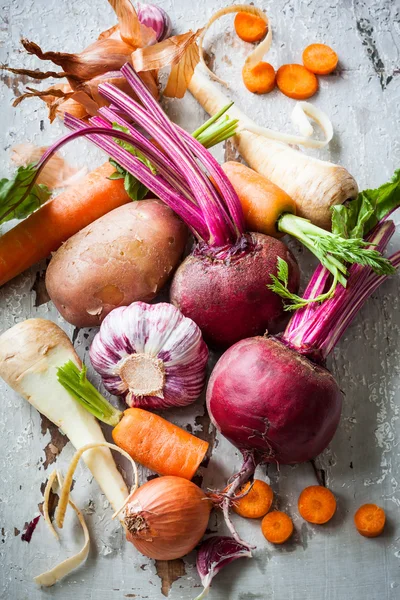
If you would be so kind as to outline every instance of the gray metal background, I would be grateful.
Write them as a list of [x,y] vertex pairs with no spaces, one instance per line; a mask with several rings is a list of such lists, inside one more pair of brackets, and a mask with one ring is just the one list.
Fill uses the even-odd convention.
[[[343,338],[329,361],[331,368],[346,396],[340,428],[328,450],[317,460],[317,468],[338,498],[338,512],[329,524],[320,528],[307,524],[297,515],[296,504],[300,489],[317,481],[311,464],[268,469],[268,476],[278,499],[278,506],[293,516],[296,532],[291,542],[279,548],[270,546],[262,537],[259,522],[236,521],[242,536],[257,545],[253,560],[238,561],[216,577],[210,597],[216,600],[394,600],[400,598],[399,457],[399,311],[400,277],[395,277],[374,295]],[[1,468],[0,511],[0,597],[9,600],[69,600],[160,599],[169,593],[169,598],[189,600],[199,593],[194,554],[172,563],[148,561],[123,540],[122,531],[110,521],[111,511],[85,467],[79,467],[73,496],[84,510],[92,535],[92,545],[87,564],[48,591],[37,588],[31,578],[65,557],[81,544],[79,528],[70,518],[59,546],[41,521],[29,545],[19,539],[25,523],[37,515],[45,482],[55,463],[64,470],[73,452],[70,444],[26,402],[0,382],[0,461]],[[331,116],[336,134],[328,149],[313,154],[345,165],[357,178],[361,188],[375,186],[387,180],[400,162],[399,2],[387,0],[311,0],[257,1],[270,15],[275,39],[268,59],[275,65],[300,61],[303,48],[314,41],[330,42],[340,55],[340,68],[335,75],[321,79],[319,95],[312,100]],[[22,35],[37,42],[46,50],[78,51],[115,21],[106,0],[3,0],[0,13],[0,62],[34,68],[39,62],[21,51],[19,40]],[[289,115],[294,103],[276,91],[264,97],[251,96],[241,84],[240,69],[249,47],[233,35],[232,17],[228,17],[208,35],[207,49],[216,56],[215,69],[234,84],[231,96],[262,124],[290,131]],[[71,335],[80,356],[85,359],[95,330],[75,330],[61,319],[46,297],[43,280],[44,261],[0,289],[0,331],[28,317],[39,316],[55,321]],[[10,103],[28,81],[14,79],[3,72],[1,89],[2,173],[9,171],[9,148],[15,143],[28,140],[41,145],[56,139],[64,129],[59,122],[50,127],[43,104],[38,100],[27,101],[15,110]],[[217,439],[210,428],[202,400],[192,406],[169,414],[172,420],[210,440],[214,449],[208,469],[202,469],[203,486],[218,488],[240,466],[240,456],[227,441]],[[214,10],[229,2],[216,1],[157,0],[170,14],[177,32],[201,26]],[[353,512],[363,502],[376,502],[385,508],[389,520],[383,536],[373,541],[359,537],[353,526]],[[165,103],[170,116],[191,130],[204,120],[203,112],[192,98]],[[98,165],[102,155],[84,142],[75,142],[67,151],[76,164]],[[311,272],[313,261],[298,245],[290,243],[302,267],[304,283]],[[217,515],[211,516],[210,531],[217,531]],[[233,156],[229,143],[224,156]],[[399,234],[391,247],[399,248]],[[223,160],[223,148],[215,154]],[[143,482],[149,473],[142,471]]]

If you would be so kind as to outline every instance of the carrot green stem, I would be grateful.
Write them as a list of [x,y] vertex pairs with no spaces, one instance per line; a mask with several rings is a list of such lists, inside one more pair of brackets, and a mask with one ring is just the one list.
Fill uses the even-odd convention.
[[58,368],[57,373],[58,380],[74,399],[98,419],[112,426],[117,425],[122,418],[123,412],[113,407],[86,378],[86,373],[87,369],[84,364],[81,370],[71,361],[69,361],[62,366]]
[[321,302],[332,297],[338,282],[345,288],[347,286],[348,264],[357,264],[370,267],[377,275],[389,275],[395,272],[392,263],[366,241],[361,238],[346,238],[336,233],[332,233],[315,226],[308,220],[292,214],[282,214],[277,223],[278,229],[296,238],[318,258],[320,262],[333,276],[333,282],[329,290],[322,294],[309,298],[301,297],[290,293],[285,284],[284,277],[279,275],[285,274],[283,264],[278,264],[278,277],[272,276],[273,283],[269,287],[287,301],[286,310],[294,310],[311,303]]

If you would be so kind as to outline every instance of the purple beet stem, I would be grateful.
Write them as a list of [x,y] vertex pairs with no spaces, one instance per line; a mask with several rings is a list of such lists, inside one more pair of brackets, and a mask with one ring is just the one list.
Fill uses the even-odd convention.
[[[370,267],[356,264],[350,267],[346,289],[339,284],[336,289],[332,298],[319,305],[313,305],[296,311],[282,337],[282,341],[294,348],[299,352],[321,361],[325,360],[355,316],[367,299],[389,276],[376,275]],[[394,222],[383,219],[374,229],[367,239],[372,243],[376,244],[375,249],[381,252],[385,250],[395,230]],[[306,298],[314,297],[323,292],[328,278],[328,272],[320,265],[315,272],[304,294]],[[396,252],[390,259],[394,267],[398,268],[400,264],[400,253]]]
[[[199,206],[211,235],[211,244],[222,245],[230,241],[234,242],[234,231],[232,222],[227,223],[227,215],[215,190],[211,192],[205,180],[205,175],[196,164],[193,155],[189,158],[186,150],[179,145],[171,136],[168,129],[164,128],[162,124],[157,122],[148,111],[128,96],[110,84],[103,84],[99,86],[99,91],[103,96],[121,109],[150,135],[165,151],[173,160],[182,177],[189,186],[196,201]],[[135,86],[134,90],[139,96],[139,88]],[[160,112],[164,115],[163,111],[159,108]]]

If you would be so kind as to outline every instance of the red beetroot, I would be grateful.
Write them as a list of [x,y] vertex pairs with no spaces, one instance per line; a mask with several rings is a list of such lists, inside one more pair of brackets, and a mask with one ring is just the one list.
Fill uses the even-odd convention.
[[255,451],[258,462],[293,463],[307,461],[322,452],[333,437],[339,422],[342,403],[342,395],[333,377],[328,370],[314,363],[274,338],[257,337],[239,341],[225,353],[218,362],[211,376],[207,391],[207,406],[212,421],[222,434],[243,452]]
[[[241,471],[231,478],[228,490],[220,498],[226,522],[236,541],[242,543],[229,517],[229,506],[237,490],[252,477],[257,464],[265,462],[290,463],[302,462],[313,458],[325,449],[331,440],[339,423],[342,401],[341,393],[333,377],[323,366],[326,358],[367,298],[387,277],[376,274],[370,266],[353,265],[349,270],[348,286],[335,289],[332,297],[321,305],[313,302],[296,311],[280,339],[263,337],[250,338],[238,342],[225,352],[216,365],[210,379],[207,391],[207,405],[210,416],[216,428],[242,452],[244,461]],[[320,265],[304,293],[304,299],[312,300],[325,293],[329,284],[329,271]],[[367,240],[380,252],[385,249],[395,229],[393,222],[385,221],[377,225]],[[400,266],[400,251],[389,258],[394,268]]]
[[170,301],[180,309],[183,314],[193,320],[200,328],[206,341],[214,346],[227,347],[244,338],[269,332],[274,334],[282,325],[284,316],[282,299],[267,287],[271,280],[270,273],[276,275],[278,255],[289,264],[289,278],[288,287],[290,291],[297,292],[299,284],[299,269],[296,261],[289,249],[280,240],[258,233],[252,233],[247,236],[247,246],[237,254],[229,252],[222,258],[217,257],[210,247],[200,247],[182,263],[175,274],[171,288]]

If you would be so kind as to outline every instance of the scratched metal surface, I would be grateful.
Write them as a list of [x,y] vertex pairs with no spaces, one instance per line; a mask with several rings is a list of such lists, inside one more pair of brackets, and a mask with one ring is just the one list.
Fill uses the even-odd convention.
[[[341,426],[329,449],[317,460],[316,469],[338,498],[338,511],[331,523],[320,528],[304,523],[296,512],[296,500],[302,488],[317,481],[311,464],[264,470],[260,475],[269,477],[281,508],[293,515],[296,531],[292,542],[274,549],[262,539],[259,522],[238,521],[239,533],[257,546],[253,559],[234,563],[216,578],[211,595],[214,600],[365,600],[394,600],[400,597],[399,562],[400,558],[399,415],[400,386],[399,317],[400,280],[397,276],[376,293],[342,339],[329,363],[346,396]],[[52,589],[40,590],[31,578],[64,558],[82,543],[79,529],[71,519],[59,544],[51,537],[41,519],[30,544],[20,541],[24,524],[38,514],[45,482],[55,464],[64,471],[73,451],[67,440],[34,410],[1,382],[0,439],[1,488],[0,493],[0,598],[7,600],[80,599],[110,600],[128,598],[191,599],[200,591],[193,555],[171,563],[148,561],[124,541],[121,530],[110,521],[111,511],[85,467],[79,467],[73,496],[83,509],[92,534],[92,547],[86,564]],[[336,135],[328,150],[320,151],[317,156],[343,163],[357,178],[361,188],[383,183],[400,164],[400,64],[400,6],[397,0],[343,0],[273,1],[261,2],[271,18],[275,39],[269,58],[274,65],[299,61],[305,44],[321,40],[332,44],[340,53],[340,68],[336,75],[321,79],[321,90],[313,101],[332,117]],[[2,0],[0,15],[0,62],[34,68],[38,61],[21,53],[18,40],[22,35],[41,44],[44,49],[77,51],[115,22],[106,0],[11,0]],[[240,68],[249,47],[233,36],[230,16],[209,34],[207,46],[218,72],[234,83],[232,97],[263,125],[290,130],[288,115],[294,102],[276,92],[261,98],[249,95],[240,83]],[[61,319],[46,297],[43,281],[44,261],[0,289],[0,331],[28,317],[43,317],[55,321],[70,334],[81,357],[85,360],[95,330],[75,330]],[[64,130],[60,122],[50,126],[40,100],[27,101],[18,109],[10,108],[14,95],[20,93],[27,81],[15,80],[2,73],[1,98],[1,173],[9,169],[9,149],[14,143],[28,140],[41,145],[55,139]],[[201,400],[189,408],[169,413],[172,420],[210,440],[213,450],[210,465],[199,474],[204,487],[218,488],[240,466],[240,457],[229,443],[214,436]],[[158,0],[171,15],[176,31],[199,27],[214,10],[228,3],[223,0],[192,2],[185,0]],[[372,541],[360,537],[353,528],[353,512],[363,502],[375,502],[386,508],[388,523],[383,537]],[[205,117],[192,97],[170,102],[165,105],[171,116],[192,131]],[[99,164],[100,154],[81,141],[67,150],[75,163]],[[302,266],[303,283],[310,274],[313,261],[295,245],[291,244]],[[216,515],[211,516],[210,531],[225,531]],[[229,144],[224,155],[233,156]],[[391,246],[399,247],[400,236]],[[216,153],[223,159],[223,148]],[[149,473],[142,471],[143,481]]]

